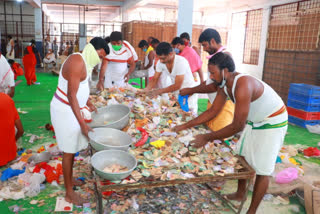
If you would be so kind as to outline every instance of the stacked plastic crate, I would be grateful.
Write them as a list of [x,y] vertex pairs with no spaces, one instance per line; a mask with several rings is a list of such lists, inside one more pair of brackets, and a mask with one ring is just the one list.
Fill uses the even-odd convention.
[[287,108],[289,116],[289,123],[291,123],[301,127],[306,128],[306,125],[311,125],[311,126],[315,125],[320,124],[320,87],[312,85],[304,84],[291,83],[290,86],[288,98]]

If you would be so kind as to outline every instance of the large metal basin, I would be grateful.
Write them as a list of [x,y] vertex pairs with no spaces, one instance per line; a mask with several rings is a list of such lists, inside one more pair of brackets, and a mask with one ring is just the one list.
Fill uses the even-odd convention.
[[93,112],[92,115],[92,122],[87,124],[92,128],[103,127],[119,129],[122,129],[128,125],[129,121],[130,108],[128,106],[121,104],[117,104],[115,105],[110,105],[106,107],[101,108],[97,109],[98,113]]
[[[101,151],[94,154],[91,159],[91,163],[96,173],[103,178],[112,181],[119,181],[129,176],[136,167],[137,165],[137,161],[135,157],[127,152],[126,152],[119,150],[103,150],[105,151]],[[126,166],[129,170],[125,172],[119,173],[109,173],[103,172],[104,168],[112,164],[119,164],[123,166]]]
[[28,160],[28,162],[32,162],[32,161],[36,164],[43,162],[49,162],[51,158],[51,156],[50,152],[43,152],[41,153],[37,153],[32,155]]
[[130,136],[126,133],[116,129],[110,128],[96,128],[92,129],[94,130],[93,132],[89,132],[90,144],[92,145],[94,149],[98,151],[107,150],[112,150],[112,149],[116,150],[120,150],[127,151],[132,143],[132,140]]

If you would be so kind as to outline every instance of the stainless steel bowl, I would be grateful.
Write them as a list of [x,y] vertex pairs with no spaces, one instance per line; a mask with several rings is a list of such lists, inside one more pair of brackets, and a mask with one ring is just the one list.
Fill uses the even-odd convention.
[[32,155],[28,160],[28,162],[32,162],[32,161],[36,164],[43,162],[47,162],[51,159],[51,155],[50,152],[42,152],[40,153],[32,154]]
[[[137,165],[137,161],[135,157],[127,152],[126,152],[119,150],[103,150],[105,151],[101,151],[94,154],[91,159],[91,163],[96,173],[103,178],[112,181],[116,182],[121,180],[129,176],[136,167]],[[129,170],[125,172],[119,173],[109,173],[103,172],[104,168],[112,164],[119,164],[123,166],[126,166]]]
[[130,109],[128,106],[121,104],[118,104],[114,105],[110,105],[106,107],[101,108],[97,109],[98,113],[92,113],[92,122],[87,124],[92,128],[103,127],[119,129],[124,129],[122,128],[126,127],[129,122],[129,119]]
[[105,150],[113,150],[111,149],[118,150],[128,151],[129,147],[133,142],[130,136],[126,133],[122,131],[116,129],[110,128],[96,128],[92,129],[94,130],[93,132],[89,132],[90,143],[93,147],[94,149],[98,151]]

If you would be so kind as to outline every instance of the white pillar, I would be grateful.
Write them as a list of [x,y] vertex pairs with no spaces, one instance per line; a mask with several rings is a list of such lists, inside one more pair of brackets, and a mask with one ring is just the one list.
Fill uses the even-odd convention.
[[190,37],[190,40],[192,40],[192,27],[193,9],[193,0],[179,0],[178,15],[177,34],[178,37],[181,33],[185,32],[189,33]]
[[86,24],[79,24],[79,49],[81,52],[84,48],[87,42],[87,37]]
[[40,42],[42,42],[43,38],[42,29],[43,22],[42,24],[42,12],[41,8],[34,8],[34,19],[35,35],[35,41]]

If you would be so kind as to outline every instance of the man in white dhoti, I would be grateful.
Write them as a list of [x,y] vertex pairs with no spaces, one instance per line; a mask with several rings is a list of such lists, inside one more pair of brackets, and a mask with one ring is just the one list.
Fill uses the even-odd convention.
[[[192,141],[194,147],[200,147],[216,139],[223,139],[231,136],[243,130],[242,136],[238,142],[237,149],[237,153],[245,158],[248,163],[256,171],[256,175],[251,204],[247,213],[255,213],[268,187],[269,181],[269,177],[273,173],[277,156],[283,143],[287,128],[288,115],[284,103],[277,93],[267,84],[249,75],[239,73],[235,71],[235,66],[233,60],[228,54],[220,52],[210,58],[208,67],[210,74],[210,78],[218,88],[217,96],[214,101],[213,108],[208,109],[211,113],[211,117],[201,115],[195,120],[191,120],[186,124],[193,126],[207,122],[218,115],[226,102],[228,97],[235,103],[235,110],[233,122],[224,128],[210,133],[196,136],[194,141]],[[226,196],[232,200],[242,200],[245,196],[246,180],[239,180],[237,193]]]
[[96,110],[89,100],[89,87],[88,80],[91,70],[110,52],[106,43],[102,38],[95,37],[85,47],[82,53],[75,53],[69,56],[64,63],[61,68],[58,82],[58,86],[50,105],[51,120],[54,128],[57,141],[59,147],[63,152],[63,157],[62,164],[66,193],[65,197],[66,201],[71,202],[77,205],[81,205],[86,202],[86,201],[73,191],[73,184],[77,185],[73,178],[72,171],[75,152],[76,153],[86,148],[88,145],[88,132],[92,129],[86,124],[83,112],[86,112],[85,107],[88,106],[91,111]]
[[103,88],[111,88],[115,86],[119,87],[123,87],[129,80],[130,74],[135,70],[136,62],[138,61],[138,57],[133,47],[128,42],[123,40],[121,32],[114,31],[110,35],[110,43],[107,44],[111,52],[103,60],[99,76],[99,81],[96,87],[100,90],[103,90]]
[[[190,87],[194,87],[196,84],[193,77],[188,61],[184,57],[177,55],[173,52],[173,49],[170,44],[166,42],[163,42],[158,45],[156,49],[156,53],[158,56],[160,62],[157,63],[155,75],[145,90],[144,90],[148,95],[152,96],[163,95],[161,94],[172,92],[178,97],[179,93],[179,90],[185,88]],[[198,108],[197,99],[198,98],[197,94],[194,94],[188,98],[188,104],[189,108],[193,113],[197,113]],[[163,75],[169,77],[171,80],[171,84],[168,86],[163,88],[152,90],[156,85]]]

